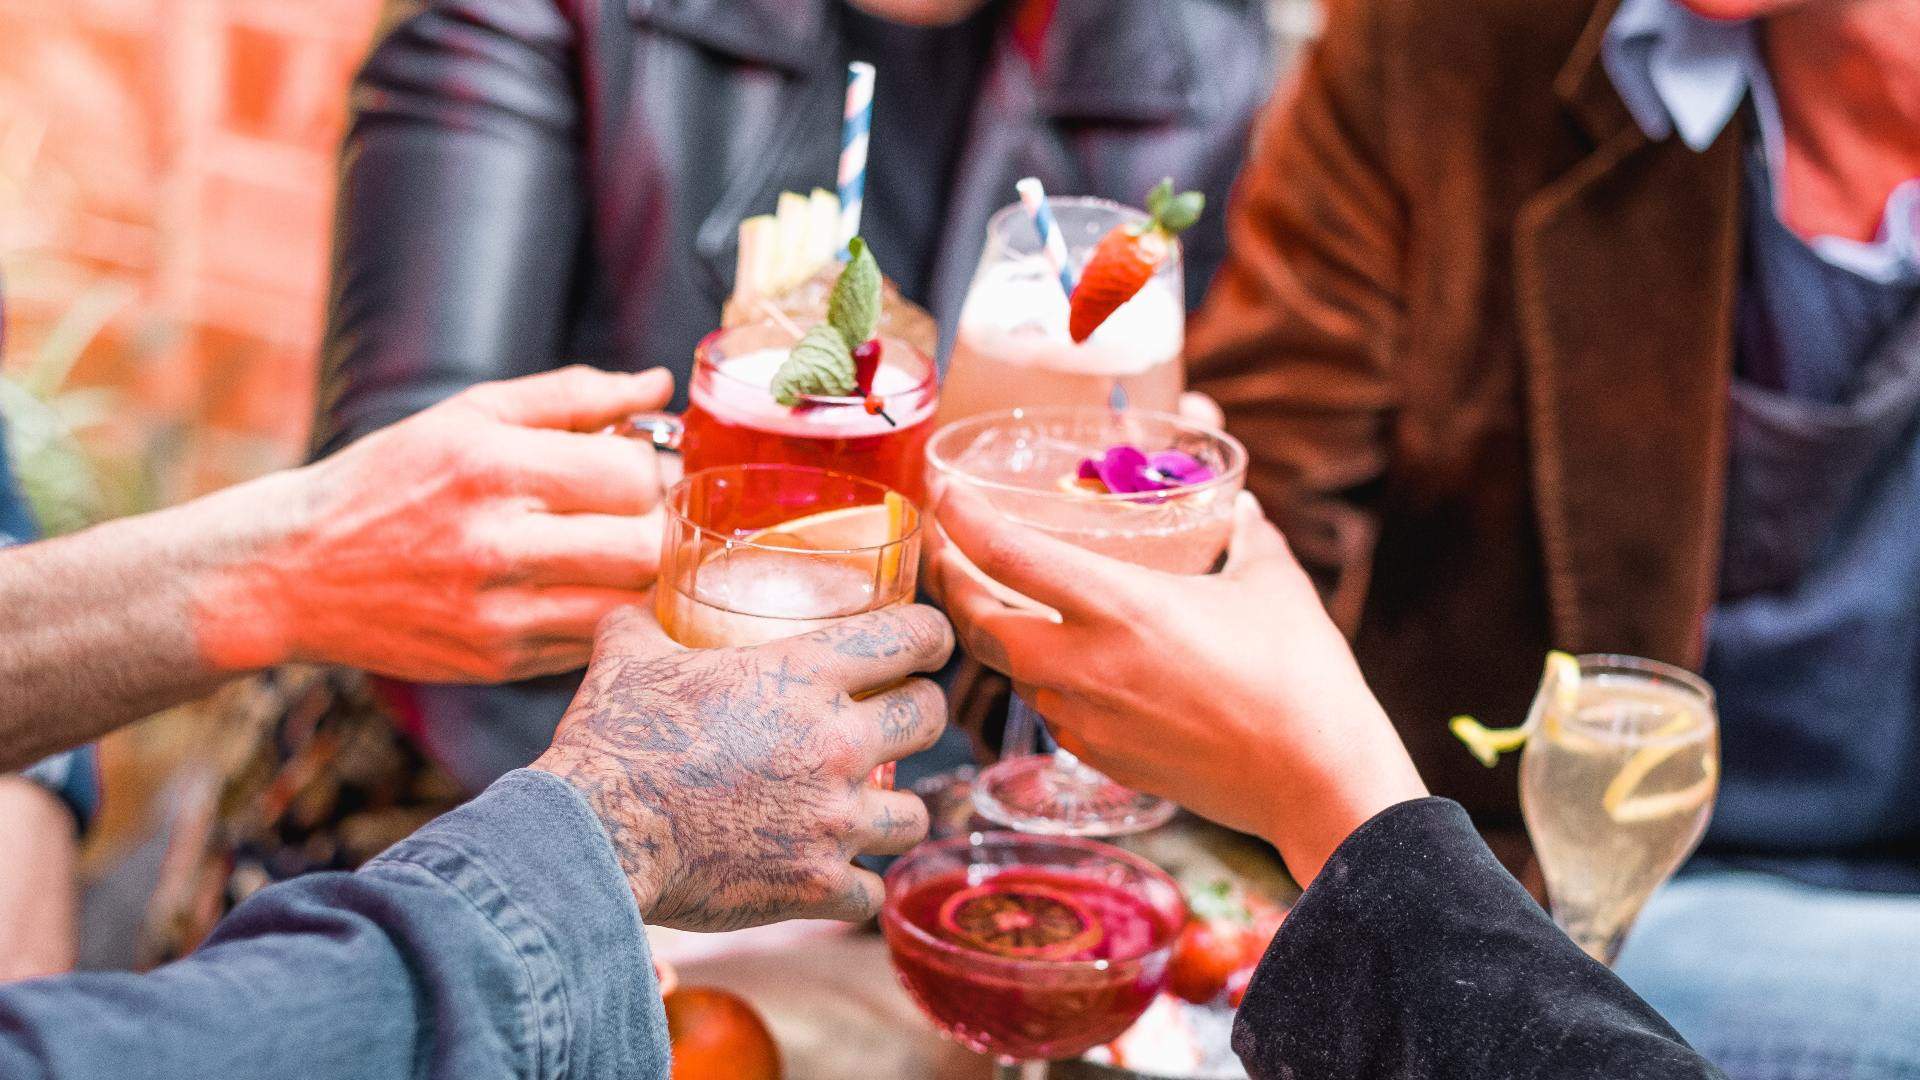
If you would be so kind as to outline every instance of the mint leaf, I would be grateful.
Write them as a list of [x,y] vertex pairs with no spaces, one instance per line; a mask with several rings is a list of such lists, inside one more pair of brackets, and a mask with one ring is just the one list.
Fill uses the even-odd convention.
[[777,404],[789,407],[798,406],[805,396],[843,397],[853,394],[856,384],[855,367],[851,352],[839,331],[829,324],[818,324],[809,329],[795,345],[787,359],[776,372],[770,386]]
[[847,350],[855,349],[875,336],[880,312],[881,274],[873,254],[862,238],[854,236],[849,245],[850,260],[843,269],[830,294],[827,307],[827,323],[840,334]]

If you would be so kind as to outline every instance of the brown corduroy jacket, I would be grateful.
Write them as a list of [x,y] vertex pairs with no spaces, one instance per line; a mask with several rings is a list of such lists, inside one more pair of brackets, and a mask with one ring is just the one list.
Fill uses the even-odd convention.
[[1397,721],[1435,793],[1461,799],[1487,827],[1517,820],[1513,764],[1485,771],[1447,734],[1446,719],[1462,711],[1504,725],[1522,717],[1546,649],[1626,652],[1695,665],[1717,577],[1739,227],[1740,124],[1701,154],[1674,140],[1650,143],[1625,110],[1600,62],[1599,45],[1617,0],[1334,0],[1326,32],[1294,87],[1271,107],[1229,210],[1229,257],[1191,334],[1192,385],[1217,399],[1253,456],[1249,484],[1319,575],[1374,687]]

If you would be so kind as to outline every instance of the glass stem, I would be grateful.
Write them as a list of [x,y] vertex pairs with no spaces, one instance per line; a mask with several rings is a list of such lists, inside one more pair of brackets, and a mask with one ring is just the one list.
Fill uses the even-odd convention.
[[1016,692],[1010,699],[1007,723],[1002,742],[1002,756],[1024,753],[1037,737],[1040,752],[1053,754],[1056,768],[1087,783],[1100,783],[1103,779],[1098,771],[1085,764],[1074,754],[1058,744],[1048,732],[1044,718]]

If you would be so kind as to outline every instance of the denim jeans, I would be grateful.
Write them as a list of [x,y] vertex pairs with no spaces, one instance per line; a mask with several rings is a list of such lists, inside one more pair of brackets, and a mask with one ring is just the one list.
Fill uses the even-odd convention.
[[1735,1080],[1897,1080],[1920,1077],[1920,895],[1848,891],[1811,885],[1773,874],[1720,866],[1685,871],[1651,900],[1626,943],[1616,971],[1700,1051]]

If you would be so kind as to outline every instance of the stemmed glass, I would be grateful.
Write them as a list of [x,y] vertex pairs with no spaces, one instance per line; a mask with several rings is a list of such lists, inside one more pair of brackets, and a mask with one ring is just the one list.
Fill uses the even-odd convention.
[[1089,840],[1008,833],[975,834],[921,845],[895,862],[888,873],[881,925],[896,972],[911,996],[943,1032],[975,1051],[994,1056],[1002,1079],[1044,1077],[1047,1061],[1070,1058],[1116,1038],[1136,1021],[1167,983],[1172,946],[1188,915],[1178,887],[1167,874],[1135,855]]
[[[1170,415],[1094,406],[1019,409],[982,415],[942,427],[927,445],[930,483],[967,485],[984,495],[1005,518],[1075,545],[1135,564],[1177,574],[1202,574],[1214,570],[1230,540],[1236,496],[1245,483],[1246,451],[1234,438]],[[1117,836],[1163,824],[1176,809],[1171,803],[1115,784],[1062,748],[1038,755],[1024,752],[1040,721],[1016,694],[1010,713],[1002,760],[980,773],[972,788],[976,808],[990,820],[1027,832],[1062,835]],[[1213,475],[1200,481],[1141,493],[1093,493],[1074,483],[1081,463],[1121,444],[1153,452],[1178,450],[1205,466]],[[995,585],[1010,602],[1032,606],[1032,602]]]
[[1713,690],[1697,676],[1670,665],[1631,656],[1588,655],[1577,658],[1578,679],[1556,678],[1551,667],[1534,705],[1521,765],[1521,801],[1524,818],[1542,866],[1554,919],[1576,943],[1600,962],[1611,965],[1643,905],[1693,851],[1707,827],[1720,771]]
[[[1026,210],[1016,203],[997,212],[989,222],[985,246],[960,315],[938,416],[941,423],[1017,406],[1094,405],[1120,400],[1137,408],[1172,412],[1183,387],[1184,301],[1183,269],[1178,244],[1141,291],[1121,307],[1083,343],[1073,343],[1068,332],[1068,302],[1058,275],[1042,253],[1040,238]],[[1050,205],[1067,246],[1069,264],[1082,267],[1099,241],[1116,226],[1145,224],[1146,212],[1096,197],[1055,197]]]

